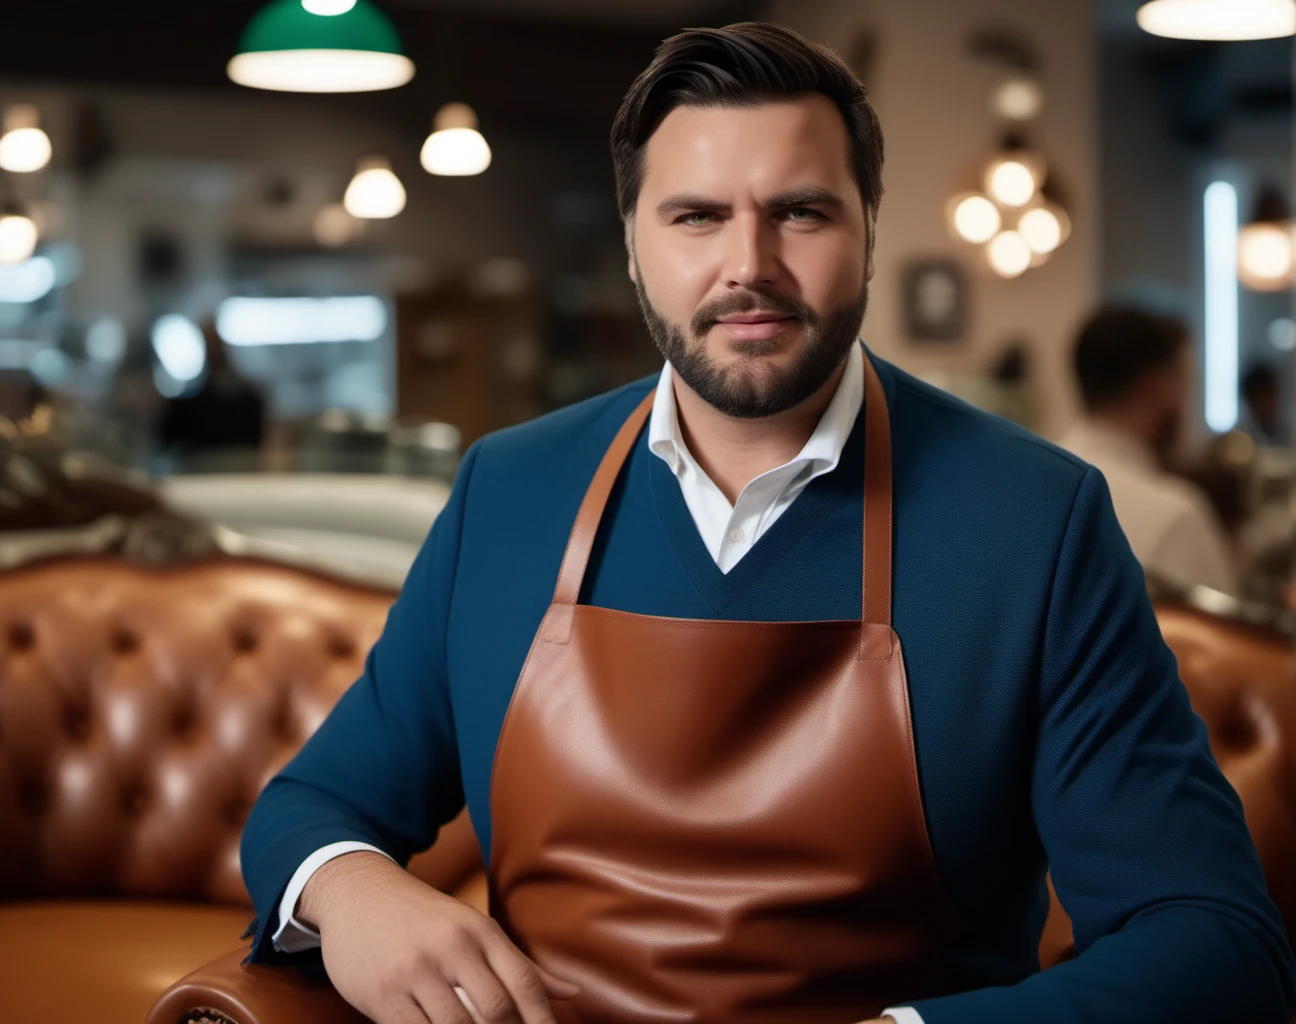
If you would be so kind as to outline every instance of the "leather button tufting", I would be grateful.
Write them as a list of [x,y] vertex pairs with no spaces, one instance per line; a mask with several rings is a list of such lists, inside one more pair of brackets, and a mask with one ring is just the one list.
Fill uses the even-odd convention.
[[123,813],[130,818],[137,818],[143,815],[148,805],[148,796],[143,785],[138,783],[128,786],[123,790],[121,804]]
[[10,624],[8,631],[8,640],[11,649],[15,651],[26,651],[32,648],[35,642],[35,635],[32,626],[26,622],[15,622]]
[[256,648],[258,642],[258,638],[250,629],[244,628],[239,628],[233,633],[232,644],[235,650],[240,653],[248,653],[252,651]]
[[112,650],[119,655],[129,655],[135,653],[140,647],[140,638],[130,631],[123,628],[114,631],[110,641]]
[[329,642],[329,652],[334,658],[341,659],[349,658],[353,656],[355,652],[355,645],[351,639],[347,637],[339,635],[334,635]]
[[79,743],[85,742],[90,737],[91,727],[91,717],[87,708],[78,706],[68,708],[65,714],[64,723],[65,732],[70,739]]
[[19,802],[23,809],[33,816],[41,816],[46,810],[46,794],[44,789],[38,782],[30,781],[20,787],[19,796]]

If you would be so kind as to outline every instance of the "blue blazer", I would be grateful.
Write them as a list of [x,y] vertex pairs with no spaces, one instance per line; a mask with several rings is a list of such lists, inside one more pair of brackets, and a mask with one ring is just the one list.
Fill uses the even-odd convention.
[[[1290,1018],[1296,986],[1292,953],[1265,884],[1237,797],[1219,772],[1157,626],[1140,571],[1115,518],[1104,480],[1096,470],[1026,431],[965,405],[874,357],[891,409],[895,475],[894,621],[906,659],[922,797],[937,864],[975,930],[942,954],[969,981],[966,993],[913,1003],[927,1024],[1239,1021],[1280,1024]],[[490,772],[496,741],[523,660],[550,599],[576,509],[614,432],[656,381],[649,379],[481,440],[467,452],[450,501],[434,526],[357,684],[256,803],[244,832],[241,863],[259,915],[253,959],[282,959],[271,944],[279,900],[293,872],[314,849],[342,839],[369,842],[404,862],[467,803],[484,855],[491,853]],[[720,572],[703,545],[673,476],[641,436],[612,496],[586,580],[583,602],[644,614],[758,620],[842,619],[860,617],[862,415],[835,471],[815,480],[728,575]],[[1079,958],[1041,974],[1036,949],[1047,908],[1047,869],[1073,923]]]

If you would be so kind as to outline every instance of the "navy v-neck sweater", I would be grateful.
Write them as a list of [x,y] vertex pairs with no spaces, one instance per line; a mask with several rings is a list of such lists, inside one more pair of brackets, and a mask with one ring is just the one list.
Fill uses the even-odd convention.
[[[1074,457],[997,418],[983,414],[874,358],[891,410],[894,458],[894,620],[906,663],[923,805],[938,867],[974,930],[943,953],[967,981],[967,993],[914,1002],[926,1024],[1226,1020],[1285,1023],[1294,1002],[1293,960],[1277,912],[1268,897],[1238,799],[1219,772],[1156,624],[1141,572],[1116,521],[1102,475]],[[486,858],[491,845],[490,778],[496,740],[522,664],[549,601],[576,510],[611,437],[655,382],[646,380],[482,440],[467,453],[450,502],[435,524],[357,684],[257,802],[243,835],[243,870],[260,919],[253,957],[279,959],[271,945],[277,902],[295,869],[315,848],[344,839],[368,842],[403,860],[426,846],[466,802]],[[813,482],[726,576],[709,556],[672,475],[641,435],[611,497],[585,581],[582,602],[636,613],[675,617],[779,621],[847,619],[861,615],[862,414],[835,470]],[[1040,974],[1036,949],[1048,902],[1043,875],[1048,868],[1075,929],[1079,958]]]

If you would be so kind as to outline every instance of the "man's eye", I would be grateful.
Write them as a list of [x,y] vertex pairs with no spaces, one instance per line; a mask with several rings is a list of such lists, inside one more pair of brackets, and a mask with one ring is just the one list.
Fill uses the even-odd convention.
[[682,223],[692,226],[704,226],[714,221],[716,215],[712,212],[704,211],[702,212],[694,212],[683,215],[677,219],[677,223]]
[[786,215],[790,220],[807,222],[826,219],[823,214],[816,210],[809,208],[792,208],[786,211]]

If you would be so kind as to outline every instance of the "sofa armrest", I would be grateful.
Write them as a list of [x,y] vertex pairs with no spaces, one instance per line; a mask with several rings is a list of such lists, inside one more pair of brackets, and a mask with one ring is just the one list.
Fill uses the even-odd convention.
[[324,978],[307,978],[294,968],[268,965],[244,965],[247,948],[240,948],[202,967],[172,985],[155,1004],[145,1024],[367,1024],[367,1019],[343,1000]]

